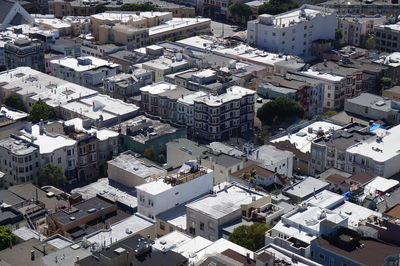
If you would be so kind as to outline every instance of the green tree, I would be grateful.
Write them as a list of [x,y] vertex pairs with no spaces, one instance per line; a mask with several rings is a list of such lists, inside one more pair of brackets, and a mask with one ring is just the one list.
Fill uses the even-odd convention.
[[120,9],[122,11],[153,11],[155,10],[155,6],[152,3],[148,2],[146,3],[131,3],[123,4]]
[[9,245],[15,245],[17,240],[15,235],[12,232],[9,227],[5,226],[0,226],[0,251],[11,246]]
[[365,42],[365,48],[368,49],[373,49],[375,45],[375,39],[373,37],[369,37]]
[[39,99],[39,101],[38,101],[33,104],[29,113],[30,113],[30,119],[33,121],[31,122],[37,123],[41,120],[48,120],[54,118],[55,116],[53,109],[50,107],[43,101]]
[[64,185],[66,182],[66,178],[63,170],[60,166],[49,163],[42,167],[39,171],[40,183],[43,185],[49,185],[56,186],[56,187]]
[[156,154],[154,150],[155,149],[150,148],[146,148],[148,149],[145,149],[143,154],[145,158],[149,159],[150,160],[155,160],[156,158]]
[[241,22],[244,17],[245,21],[249,20],[248,19],[252,14],[253,13],[250,7],[246,4],[242,2],[235,2],[230,5],[229,6],[229,12],[234,16],[240,19]]
[[107,7],[103,4],[99,4],[95,6],[95,12],[96,14],[105,12],[107,11]]
[[229,241],[237,244],[250,250],[255,251],[261,248],[265,245],[265,232],[273,228],[269,225],[264,223],[255,223],[251,225],[242,225],[234,229],[231,235],[229,235]]
[[259,7],[258,12],[260,14],[267,14],[274,15],[282,13],[293,9],[298,8],[298,4],[293,0],[270,0],[269,2],[265,3]]
[[158,157],[158,162],[162,164],[166,162],[165,157],[165,155],[163,154],[159,154]]
[[275,124],[295,118],[302,118],[304,114],[304,110],[302,106],[290,99],[283,97],[277,97],[276,99],[263,104],[263,106],[257,110],[257,117],[265,124],[270,125]]
[[11,96],[6,97],[4,101],[4,103],[5,105],[18,110],[24,111],[25,109],[22,101],[18,96],[14,95],[9,95]]

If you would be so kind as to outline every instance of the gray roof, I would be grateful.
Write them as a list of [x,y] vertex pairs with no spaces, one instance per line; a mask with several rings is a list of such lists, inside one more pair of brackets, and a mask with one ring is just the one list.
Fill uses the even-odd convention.
[[400,105],[400,102],[399,102],[373,94],[367,93],[361,93],[360,95],[354,98],[345,100],[347,101],[347,102],[359,105],[386,112],[394,110],[396,110],[391,107],[392,106],[392,102],[398,104],[396,105]]
[[205,158],[203,159],[207,159],[209,158],[218,165],[221,165],[225,167],[229,167],[234,166],[242,162],[242,159],[240,159],[236,157],[222,153],[218,154],[207,153]]
[[[91,255],[91,253],[90,248],[84,248],[80,247],[80,243],[76,245],[69,246],[47,255],[41,258],[43,266],[44,265],[48,265],[67,266],[74,265],[74,264],[78,257],[81,259]],[[55,263],[56,257],[57,259],[57,263]]]
[[25,200],[18,196],[8,190],[0,190],[0,202],[5,203],[9,205],[15,205],[24,201],[26,201]]
[[329,186],[329,183],[317,179],[312,177],[308,177],[302,181],[292,186],[288,187],[283,190],[284,194],[288,195],[289,197],[293,197],[303,199],[305,199],[310,196],[315,192],[313,191],[317,192]]
[[207,152],[208,149],[205,147],[200,145],[195,142],[185,138],[177,138],[179,139],[175,139],[167,143],[167,147],[170,146],[175,146],[175,147],[180,149],[186,151],[195,157],[199,158],[200,157]]

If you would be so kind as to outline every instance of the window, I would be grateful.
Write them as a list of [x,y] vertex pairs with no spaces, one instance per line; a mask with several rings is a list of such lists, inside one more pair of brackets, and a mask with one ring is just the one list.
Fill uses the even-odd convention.
[[204,223],[202,222],[200,222],[200,230],[204,231]]
[[160,224],[160,229],[164,231],[165,229],[165,225],[162,221]]
[[325,258],[324,254],[320,253],[319,255],[320,259],[325,260]]
[[314,252],[312,250],[310,253],[311,258],[312,257],[314,257]]

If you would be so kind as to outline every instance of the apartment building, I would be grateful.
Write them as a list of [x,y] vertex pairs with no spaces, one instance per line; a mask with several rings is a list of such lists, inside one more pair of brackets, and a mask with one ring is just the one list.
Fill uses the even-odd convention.
[[389,25],[381,25],[374,27],[375,46],[374,49],[390,53],[398,52],[400,48],[400,24],[393,24]]
[[124,45],[130,50],[140,48],[149,44],[149,28],[137,28],[130,25],[124,24],[108,24],[99,26],[99,34],[98,43],[103,44],[113,42]]
[[119,69],[119,65],[102,59],[90,56],[75,58],[71,57],[66,57],[62,59],[54,60],[50,61],[51,74],[62,79],[84,86],[92,87],[97,85],[102,84],[104,78],[118,74]]
[[133,73],[121,73],[108,77],[103,80],[103,85],[104,93],[108,95],[113,98],[124,100],[130,97],[140,94],[140,88],[148,85],[152,83],[152,72],[148,71],[144,69],[138,69],[133,71]]
[[91,15],[90,18],[93,35],[98,39],[100,38],[100,28],[102,25],[106,25],[122,23],[127,25],[133,28],[148,28],[153,27],[159,25],[168,20],[172,19],[172,12],[159,12],[155,11],[141,12],[132,12],[110,11],[107,12]]
[[28,124],[26,128],[21,131],[22,135],[21,138],[29,142],[38,146],[40,153],[39,162],[40,168],[49,163],[51,163],[60,166],[64,171],[67,178],[67,183],[72,183],[77,181],[77,176],[76,169],[78,156],[77,147],[77,142],[74,140],[64,136],[60,135],[56,136],[49,133],[44,130],[43,124],[35,125],[30,125]]
[[286,78],[306,82],[312,84],[323,84],[324,88],[324,109],[336,109],[340,110],[344,104],[346,88],[347,81],[345,76],[330,72],[331,71],[324,71],[317,69],[311,69],[304,70],[297,72],[289,72],[286,74]]
[[400,127],[398,125],[387,130],[377,131],[375,136],[368,138],[353,145],[346,150],[346,172],[353,173],[363,172],[376,176],[381,176],[387,178],[391,177],[399,172],[400,155],[397,151],[400,149],[398,139],[400,135]]
[[336,12],[334,11],[311,5],[304,5],[299,8],[275,16],[266,14],[259,15],[258,20],[249,21],[247,27],[247,44],[272,52],[296,55],[307,54],[311,54],[311,45],[313,41],[322,39],[327,40],[333,40],[335,36]]
[[193,129],[194,127],[194,118],[195,114],[194,105],[194,100],[197,98],[203,97],[207,95],[206,93],[202,91],[198,91],[191,94],[185,95],[177,100],[177,122],[185,125],[189,128]]
[[310,174],[313,175],[319,174],[332,167],[346,172],[346,149],[353,145],[355,143],[371,137],[376,134],[371,132],[364,126],[359,124],[353,123],[332,132],[333,134],[320,137],[312,141],[310,155],[311,155]]
[[337,10],[337,14],[344,15],[350,14],[355,15],[368,15],[372,16],[377,14],[384,15],[391,14],[393,11],[396,15],[400,13],[400,5],[395,1],[387,1],[383,0],[373,1],[367,1],[361,2],[357,0],[352,0],[345,2],[338,0],[329,0],[321,4],[321,6]]
[[3,80],[0,84],[0,98],[3,102],[8,95],[17,95],[22,101],[26,110],[30,110],[33,103],[34,103],[41,99],[48,105],[53,108],[58,116],[60,113],[60,107],[66,104],[91,95],[97,95],[96,91],[87,88],[61,79],[38,71],[28,67],[20,67],[0,73],[0,80]]
[[59,0],[56,0],[52,1],[48,1],[49,13],[54,15],[57,18],[62,18],[66,16],[88,16],[96,13],[96,9],[94,4],[87,4],[86,2],[80,1],[71,1]]
[[239,219],[243,216],[247,216],[249,214],[255,209],[271,202],[271,197],[269,196],[264,197],[263,195],[243,188],[239,186],[226,184],[226,185],[213,194],[206,196],[186,205],[186,220],[187,230],[190,235],[203,237],[212,241],[219,239],[222,235],[221,227],[224,225]]
[[141,64],[142,68],[152,72],[152,77],[154,82],[161,82],[165,80],[165,75],[178,72],[189,68],[189,64],[188,64],[187,60],[183,59],[182,54],[178,53],[171,57],[160,57],[156,59],[145,62]]
[[346,99],[344,111],[369,119],[376,120],[382,120],[389,124],[396,125],[400,122],[400,102],[395,100],[391,100],[377,95],[367,93],[363,93],[359,96],[351,99]]
[[194,99],[194,110],[195,114],[194,119],[194,128],[195,134],[199,137],[211,140],[215,140],[224,138],[228,138],[232,136],[238,136],[253,129],[254,117],[255,91],[254,91],[237,86],[232,87],[227,89],[226,93],[219,95],[206,95]]
[[14,41],[15,42],[6,43],[4,48],[5,60],[5,66],[9,69],[16,68],[22,66],[27,66],[40,71],[44,72],[45,66],[44,54],[45,48],[43,44],[40,41],[36,40],[19,39]]
[[11,135],[11,136],[0,140],[0,171],[4,173],[2,180],[1,185],[7,188],[14,185],[29,182],[37,184],[38,182],[38,178],[37,173],[39,169],[40,158],[39,155],[39,147],[17,136]]
[[178,172],[145,184],[140,185],[136,187],[138,202],[138,212],[143,215],[153,219],[159,214],[163,212],[197,197],[209,193],[213,188],[213,170],[199,166],[196,161],[189,161],[184,164]]
[[341,44],[348,45],[353,45],[359,47],[364,47],[368,36],[374,32],[374,27],[384,24],[386,20],[386,16],[376,15],[372,16],[360,15],[361,16],[353,15],[348,15],[344,16],[337,16],[337,29],[341,32],[342,36],[340,40],[339,40]]
[[324,94],[324,86],[321,84],[311,84],[300,81],[290,80],[277,76],[267,76],[264,80],[268,82],[261,84],[257,87],[257,93],[265,98],[272,99],[279,97],[284,97],[295,101],[299,103],[304,109],[304,113],[306,117],[312,117],[323,112]]

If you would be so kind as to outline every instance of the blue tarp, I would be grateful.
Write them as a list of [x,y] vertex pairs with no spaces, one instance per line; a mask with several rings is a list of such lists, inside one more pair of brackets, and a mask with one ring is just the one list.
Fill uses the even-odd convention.
[[384,126],[379,124],[378,124],[375,123],[371,124],[369,129],[371,130],[369,131],[373,131],[379,128],[380,128],[384,129],[385,127]]

